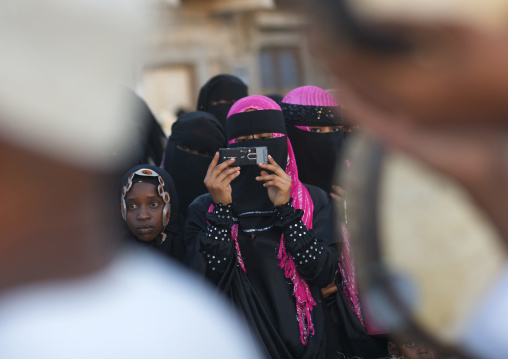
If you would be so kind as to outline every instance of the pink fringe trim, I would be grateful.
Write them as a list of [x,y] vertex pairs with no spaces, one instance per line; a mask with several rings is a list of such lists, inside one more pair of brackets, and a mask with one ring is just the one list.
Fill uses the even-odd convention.
[[354,259],[350,242],[349,233],[345,224],[341,222],[341,231],[342,233],[344,246],[341,255],[339,263],[339,268],[344,278],[343,295],[347,298],[352,309],[364,327],[364,323],[360,305],[356,279]]
[[300,335],[300,340],[303,345],[307,345],[309,337],[315,333],[313,323],[312,324],[311,312],[316,303],[312,296],[310,289],[306,281],[299,274],[294,263],[292,256],[288,254],[285,248],[285,241],[282,235],[278,255],[278,259],[280,260],[279,267],[284,270],[285,277],[291,280],[294,286],[293,293],[296,299],[296,308],[299,325]]

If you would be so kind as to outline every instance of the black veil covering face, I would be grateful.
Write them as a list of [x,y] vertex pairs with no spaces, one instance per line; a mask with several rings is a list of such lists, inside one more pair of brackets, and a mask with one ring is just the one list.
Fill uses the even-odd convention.
[[214,116],[208,113],[200,111],[196,111],[183,114],[173,125],[172,132],[168,141],[164,157],[163,168],[168,171],[174,180],[179,195],[180,203],[180,212],[184,216],[187,208],[192,201],[197,197],[208,192],[203,182],[209,165],[214,154],[222,147],[226,147],[226,141],[221,124],[217,120]]
[[[130,161],[131,165],[147,163],[158,165],[162,162],[163,155],[167,140],[166,136],[160,125],[152,113],[143,99],[142,99],[128,88],[125,92],[129,107],[129,111],[133,111],[125,116],[128,122],[128,126],[134,126],[138,134],[137,139],[138,141],[136,145],[137,149],[137,157]],[[130,121],[127,119],[133,119],[136,121]]]
[[337,166],[339,161],[344,140],[344,134],[342,130],[334,132],[320,133],[310,132],[307,128],[316,126],[343,127],[343,120],[340,108],[329,92],[313,86],[305,86],[293,90],[286,95],[281,103],[281,107],[283,111],[288,135],[292,145],[299,172],[299,177],[302,182],[316,186],[329,193],[331,192]]
[[207,112],[213,114],[220,122],[224,130],[226,129],[226,120],[230,109],[234,102],[244,97],[248,96],[248,92],[247,85],[240,79],[234,75],[221,74],[212,78],[201,88],[197,106],[197,110]]
[[343,132],[315,133],[303,130],[289,124],[287,126],[288,136],[293,146],[295,157],[299,171],[299,177],[303,183],[311,184],[320,188],[329,193],[331,192],[334,176],[341,153],[343,138]]
[[164,170],[156,166],[148,164],[142,164],[132,168],[123,175],[121,181],[121,210],[122,216],[125,221],[127,210],[125,202],[125,197],[132,186],[141,181],[151,183],[158,187],[157,191],[164,201],[165,205],[163,215],[163,222],[164,230],[155,238],[149,242],[140,241],[134,234],[127,229],[129,239],[136,243],[151,246],[176,259],[182,260],[184,252],[184,248],[181,233],[181,223],[179,219],[179,203],[175,185],[170,175]]
[[[275,213],[273,205],[268,196],[267,190],[263,183],[255,180],[260,174],[261,170],[258,166],[250,165],[242,167],[240,174],[231,184],[232,192],[233,207],[239,218],[240,230],[254,232],[270,227],[275,220]],[[227,126],[227,135],[229,141],[241,136],[247,136],[262,133],[271,133],[286,134],[282,112],[278,110],[257,110],[257,111],[237,113],[228,118]],[[227,146],[231,148],[240,147],[255,147],[266,146],[270,154],[283,170],[286,169],[288,153],[287,140],[286,136],[264,140],[258,139],[248,139],[238,143],[231,143]]]

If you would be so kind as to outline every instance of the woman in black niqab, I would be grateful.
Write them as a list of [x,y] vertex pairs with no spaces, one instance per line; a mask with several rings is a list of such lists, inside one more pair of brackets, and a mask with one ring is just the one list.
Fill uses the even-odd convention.
[[[292,143],[299,171],[299,176],[303,182],[316,186],[330,193],[334,184],[337,165],[341,159],[344,136],[341,109],[331,94],[324,90],[314,86],[303,86],[290,91],[281,102],[281,107],[284,113],[288,135]],[[333,128],[332,132],[323,132],[323,128]]]
[[[320,289],[332,281],[337,263],[338,239],[335,235],[331,221],[333,209],[328,195],[316,187],[304,185],[300,182],[291,144],[287,137],[282,111],[274,101],[264,96],[250,96],[235,103],[229,113],[227,130],[228,148],[266,146],[271,157],[273,180],[286,185],[277,197],[269,194],[270,182],[268,172],[256,165],[242,166],[234,178],[227,174],[239,170],[235,167],[226,168],[223,163],[218,165],[218,155],[212,162],[206,179],[210,193],[198,197],[189,207],[184,231],[185,243],[194,248],[194,255],[199,259],[202,273],[220,288],[238,307],[264,348],[266,355],[274,359],[325,359],[324,315]],[[226,182],[225,176],[229,176],[229,182],[218,190],[227,197],[212,197],[212,190],[216,195],[214,180]],[[275,199],[283,197],[281,203]],[[216,168],[222,168],[219,175]],[[285,189],[286,198],[281,195]]]
[[226,125],[226,119],[231,106],[238,100],[244,97],[248,96],[248,91],[247,86],[242,80],[235,76],[226,74],[221,74],[212,78],[201,88],[198,101],[197,108],[198,111],[204,111],[213,114],[220,122],[225,133]]
[[226,147],[227,143],[221,125],[214,116],[208,113],[199,111],[185,113],[172,125],[172,132],[169,138],[164,156],[163,167],[172,177],[174,181],[179,195],[180,203],[180,214],[184,216],[188,206],[197,197],[208,192],[203,182],[207,169],[214,154],[222,147]]

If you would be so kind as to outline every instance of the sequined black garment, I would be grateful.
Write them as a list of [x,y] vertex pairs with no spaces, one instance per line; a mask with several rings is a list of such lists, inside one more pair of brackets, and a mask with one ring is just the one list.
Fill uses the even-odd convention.
[[309,126],[343,126],[343,120],[342,109],[337,106],[316,106],[292,104],[281,102],[280,105],[285,119],[294,125]]
[[[236,216],[233,209],[215,205],[213,212],[208,213],[212,200],[208,194],[201,196],[194,201],[189,208],[184,236],[189,248],[197,248],[196,243],[201,243],[201,253],[195,252],[202,264],[202,272],[227,294],[239,308],[264,345],[268,357],[281,359],[304,358],[326,358],[326,348],[324,328],[324,317],[320,288],[328,285],[334,276],[337,267],[338,245],[332,226],[332,206],[328,196],[321,190],[313,186],[306,186],[314,203],[313,229],[307,229],[301,220],[302,212],[289,205],[276,208],[277,218],[272,227],[253,236],[240,230],[237,239],[245,270],[238,263],[234,243],[229,235]],[[317,303],[311,313],[315,332],[306,346],[301,343],[292,283],[287,279],[279,266],[278,251],[282,232],[286,238],[286,250],[294,257],[297,269],[308,284],[313,297]],[[302,258],[302,264],[297,258]]]

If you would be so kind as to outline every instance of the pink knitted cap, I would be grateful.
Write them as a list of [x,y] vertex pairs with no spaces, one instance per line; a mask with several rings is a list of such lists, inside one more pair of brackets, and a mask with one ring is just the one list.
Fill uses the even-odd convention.
[[285,103],[299,105],[322,106],[338,106],[338,104],[332,95],[326,91],[322,89],[315,86],[303,86],[292,90],[283,98],[282,102]]
[[248,96],[241,99],[234,103],[229,112],[227,117],[231,116],[238,113],[244,112],[249,109],[264,110],[277,110],[282,111],[280,107],[276,102],[269,98],[265,96],[257,95],[251,95],[253,96]]

